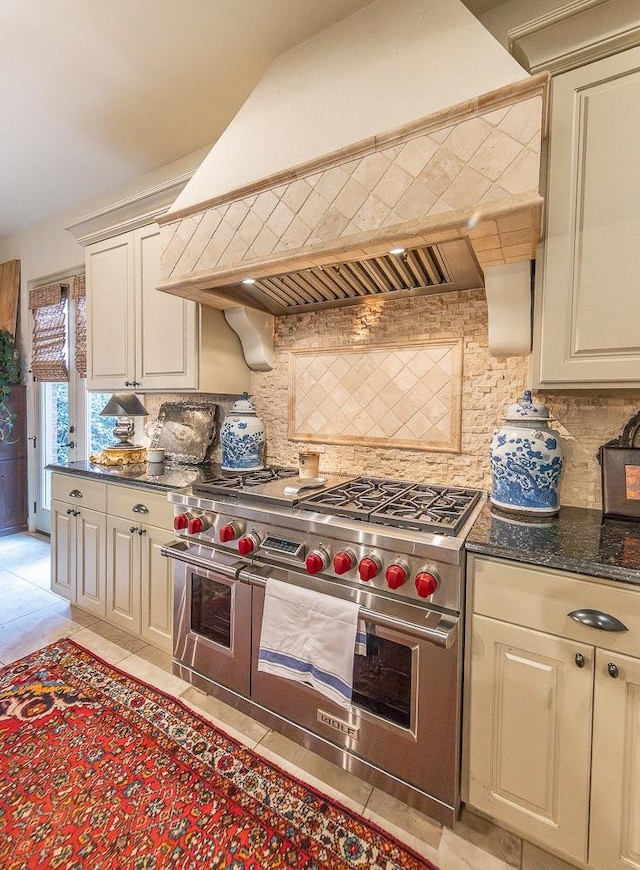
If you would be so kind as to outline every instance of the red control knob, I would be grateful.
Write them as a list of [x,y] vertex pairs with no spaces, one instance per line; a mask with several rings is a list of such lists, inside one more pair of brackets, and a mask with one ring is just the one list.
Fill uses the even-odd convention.
[[415,578],[415,587],[419,596],[423,598],[426,598],[432,595],[436,590],[438,586],[438,577],[432,573],[425,571],[418,573]]
[[315,574],[325,569],[329,561],[328,556],[325,551],[319,550],[314,550],[309,553],[306,559],[306,569],[308,574]]
[[219,530],[218,536],[220,541],[224,543],[234,540],[240,535],[240,529],[236,522],[230,522],[230,523],[223,525]]
[[251,533],[242,537],[238,541],[238,550],[241,555],[246,556],[252,553],[260,544],[260,539],[255,533]]
[[204,516],[199,516],[188,520],[187,529],[189,534],[192,535],[199,534],[207,529],[211,526],[211,522]]
[[397,589],[406,582],[408,574],[406,569],[402,564],[394,563],[387,568],[385,575],[386,581],[389,587],[394,590]]
[[381,569],[381,564],[377,558],[373,557],[365,557],[360,562],[358,568],[360,579],[364,581],[369,581],[377,575]]
[[333,560],[333,567],[335,572],[340,575],[345,573],[352,569],[355,563],[355,558],[353,554],[348,551],[341,551],[336,554]]
[[186,513],[179,514],[174,517],[173,526],[176,531],[180,531],[188,528],[188,524],[190,519],[192,519],[192,515],[188,512]]

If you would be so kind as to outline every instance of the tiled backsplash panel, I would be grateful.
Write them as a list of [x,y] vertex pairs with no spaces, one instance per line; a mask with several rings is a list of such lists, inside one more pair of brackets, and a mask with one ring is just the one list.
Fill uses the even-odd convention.
[[[289,360],[292,352],[336,348],[361,348],[375,344],[404,345],[409,341],[421,339],[442,343],[458,336],[463,344],[461,449],[459,453],[410,450],[392,445],[338,444],[318,440],[314,448],[320,451],[320,473],[371,474],[405,480],[422,480],[487,489],[491,486],[489,446],[494,430],[502,424],[506,408],[518,400],[529,384],[529,360],[525,357],[492,357],[488,350],[487,306],[483,290],[433,295],[425,298],[368,302],[348,308],[302,314],[276,319],[276,363],[273,371],[256,373],[253,397],[260,417],[265,421],[268,461],[277,464],[296,464],[300,443],[289,438]],[[601,508],[600,468],[597,457],[599,446],[619,434],[627,421],[640,408],[640,390],[593,392],[581,390],[579,394],[537,393],[536,399],[547,406],[556,420],[551,424],[562,438],[565,454],[565,468],[560,490],[561,504]]]
[[356,444],[428,451],[460,452],[460,434],[462,367],[462,341],[457,339],[450,341],[423,341],[401,344],[327,348],[293,351],[289,363],[289,436],[292,440],[336,444]]

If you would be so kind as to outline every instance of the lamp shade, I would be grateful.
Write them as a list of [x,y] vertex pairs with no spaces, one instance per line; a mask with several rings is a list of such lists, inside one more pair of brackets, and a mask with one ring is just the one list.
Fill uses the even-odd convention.
[[100,413],[100,416],[134,417],[143,416],[148,416],[148,412],[134,393],[117,393],[112,395],[107,404]]

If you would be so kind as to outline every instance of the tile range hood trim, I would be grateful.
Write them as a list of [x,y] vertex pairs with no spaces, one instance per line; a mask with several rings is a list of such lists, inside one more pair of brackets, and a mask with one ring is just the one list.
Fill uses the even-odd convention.
[[[541,235],[542,197],[538,194],[540,141],[544,138],[548,74],[542,73],[447,109],[410,124],[292,168],[197,205],[167,213],[159,218],[164,236],[163,277],[159,289],[225,310],[245,306],[268,315],[283,315],[350,304],[373,298],[378,300],[485,287],[481,270],[491,265],[493,277],[501,264],[527,263],[519,270],[513,299],[505,306],[504,279],[499,293],[487,293],[491,320],[504,319],[506,309],[526,324],[516,325],[517,340],[503,342],[510,329],[504,321],[490,330],[490,335],[502,335],[492,353],[528,353],[531,315],[530,298],[522,291]],[[529,163],[534,149],[537,162],[534,183],[503,188],[496,183],[487,197],[463,194],[461,208],[409,214],[408,219],[372,227],[362,232],[338,233],[327,241],[306,240],[298,248],[290,247],[284,241],[260,257],[232,234],[216,258],[206,246],[221,248],[214,229],[223,222],[227,209],[236,223],[264,193],[277,202],[290,186],[320,177],[323,172],[342,172],[364,158],[397,153],[407,143],[441,142],[451,130],[460,131],[466,122],[488,128],[487,121],[496,125],[492,133],[497,142],[505,138],[499,122],[514,106],[519,114],[537,112],[537,149],[521,144]],[[415,268],[408,273],[409,284],[385,281],[385,260],[391,247],[404,247],[414,259],[437,265],[434,281],[418,281]],[[317,280],[322,270],[335,279],[328,289]],[[346,274],[342,290],[336,288],[340,266]],[[459,175],[477,176],[476,172],[464,165]],[[257,281],[249,288],[240,282],[249,275]]]

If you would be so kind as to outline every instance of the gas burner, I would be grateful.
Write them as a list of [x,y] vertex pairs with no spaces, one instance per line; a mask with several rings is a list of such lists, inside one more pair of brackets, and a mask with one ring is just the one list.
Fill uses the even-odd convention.
[[481,495],[478,490],[368,478],[357,478],[341,485],[305,498],[298,503],[298,508],[353,518],[385,525],[451,535],[456,535]]
[[293,468],[274,466],[268,466],[262,469],[251,471],[242,471],[225,473],[193,487],[194,493],[208,494],[219,492],[239,492],[276,480],[298,476],[298,470]]
[[314,510],[335,515],[367,520],[369,516],[387,502],[411,487],[411,483],[366,477],[359,477],[317,494],[304,498],[298,505],[300,509]]
[[383,505],[370,515],[370,520],[398,527],[423,531],[431,531],[443,534],[456,535],[481,495],[478,490],[431,485],[415,485],[407,491]]

